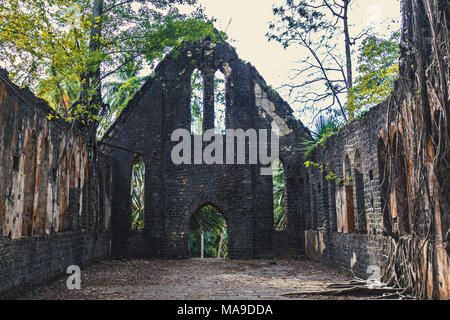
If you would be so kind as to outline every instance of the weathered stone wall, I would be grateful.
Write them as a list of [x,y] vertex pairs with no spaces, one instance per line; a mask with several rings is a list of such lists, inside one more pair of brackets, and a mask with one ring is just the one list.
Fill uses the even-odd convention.
[[[328,182],[328,194],[320,170],[316,168],[309,172],[314,181],[312,191],[317,210],[312,220],[318,220],[320,225],[311,227],[306,233],[306,244],[309,255],[348,269],[353,268],[359,274],[367,276],[380,267],[384,281],[390,285],[404,288],[403,292],[422,298],[448,299],[450,294],[449,201],[448,165],[450,156],[449,147],[449,71],[447,55],[449,49],[448,24],[450,13],[447,2],[438,0],[406,0],[402,2],[403,25],[400,48],[399,75],[388,101],[372,109],[364,119],[352,122],[331,138],[323,150],[317,150],[313,157],[315,162],[326,163],[340,177],[350,178],[339,185]],[[328,202],[329,217],[324,208]]]
[[[283,249],[295,254],[303,253],[301,215],[301,190],[295,186],[299,184],[302,156],[298,149],[299,137],[308,135],[306,128],[292,116],[292,110],[274,91],[269,88],[253,66],[240,60],[232,47],[225,43],[215,45],[205,41],[200,44],[184,47],[175,55],[170,55],[156,69],[155,76],[146,83],[126,108],[102,141],[113,157],[112,234],[112,251],[115,256],[125,256],[136,255],[136,249],[129,246],[142,244],[141,256],[189,257],[189,222],[193,214],[204,205],[211,204],[222,212],[228,225],[229,243],[229,257],[250,258],[272,254],[272,248]],[[182,128],[190,131],[191,123],[190,107],[191,87],[191,74],[197,68],[202,71],[205,79],[214,79],[213,74],[219,69],[225,76],[226,114],[226,129],[270,129],[276,124],[282,134],[280,157],[284,164],[287,189],[286,193],[288,224],[283,236],[274,238],[272,188],[272,177],[260,175],[261,164],[249,165],[247,151],[245,165],[215,164],[190,164],[174,165],[171,159],[171,150],[178,142],[171,142],[171,135],[174,130]],[[145,160],[145,221],[142,241],[137,241],[136,234],[131,234],[131,203],[130,196],[132,165],[138,156]],[[214,93],[204,89],[204,129],[213,127],[214,104],[208,103],[207,97]]]
[[108,233],[99,233],[95,231],[81,231],[77,232],[71,232],[57,233],[44,237],[35,237],[13,240],[5,239],[0,242],[0,295],[10,294],[16,290],[25,286],[31,286],[49,280],[66,273],[67,267],[71,265],[77,265],[81,267],[92,262],[107,258],[110,245],[109,237]]
[[[422,249],[407,262],[416,277],[414,282],[426,284],[421,296],[449,298],[449,219],[447,183],[448,159],[448,137],[444,124],[448,121],[448,67],[444,57],[448,49],[447,32],[448,10],[443,1],[423,1],[407,0],[404,12],[408,32],[402,35],[400,74],[391,101],[401,107],[390,108],[387,101],[375,107],[362,117],[348,124],[312,153],[310,160],[315,164],[305,169],[300,137],[310,137],[306,128],[292,116],[292,110],[265,82],[252,65],[239,59],[234,49],[226,43],[213,44],[206,40],[198,44],[186,46],[168,56],[157,68],[154,75],[133,98],[102,140],[102,153],[89,152],[77,131],[61,120],[47,120],[48,115],[55,115],[45,102],[12,84],[4,71],[0,74],[0,293],[25,284],[32,284],[60,274],[68,264],[82,264],[108,256],[110,247],[108,230],[111,222],[111,250],[114,257],[154,257],[189,258],[189,220],[203,205],[213,205],[223,214],[227,222],[229,235],[229,258],[246,258],[305,254],[311,258],[349,270],[362,277],[377,276],[385,255],[398,259],[393,239],[402,238],[403,251],[412,252],[416,246]],[[218,69],[225,75],[226,129],[278,129],[281,135],[280,156],[284,166],[287,230],[274,231],[272,181],[271,176],[261,176],[261,164],[248,164],[249,154],[245,155],[245,164],[173,164],[170,153],[177,142],[170,141],[172,132],[179,128],[190,129],[191,75],[195,69],[201,70],[204,78],[204,129],[214,128],[214,74]],[[143,232],[131,231],[131,181],[133,164],[138,157],[145,161],[145,226]],[[440,191],[430,196],[429,189]],[[424,136],[428,142],[422,146]]]
[[381,184],[383,176],[380,154],[378,149],[381,130],[386,126],[387,103],[383,103],[373,108],[359,119],[353,121],[342,128],[339,132],[328,139],[324,147],[317,147],[310,158],[317,166],[312,165],[308,170],[312,181],[311,188],[314,209],[312,217],[305,217],[312,220],[307,226],[305,233],[306,239],[305,243],[307,255],[345,269],[352,270],[361,277],[368,277],[374,268],[380,268],[385,238],[383,234],[382,213],[384,203],[381,193]]
[[102,154],[98,154],[98,164],[90,161],[88,151],[81,137],[72,126],[57,118],[55,114],[43,100],[37,98],[26,89],[20,89],[9,80],[6,72],[0,70],[0,275],[0,292],[22,285],[43,280],[58,274],[70,264],[80,264],[108,255],[108,235],[110,210],[109,197],[109,178],[108,160]]

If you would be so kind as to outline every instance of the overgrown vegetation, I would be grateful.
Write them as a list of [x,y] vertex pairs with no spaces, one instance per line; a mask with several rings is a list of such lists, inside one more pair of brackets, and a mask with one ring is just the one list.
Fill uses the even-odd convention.
[[[203,77],[201,71],[195,69],[191,77],[191,90],[192,88],[190,105],[191,113],[191,132],[194,134],[202,134],[204,130],[203,125]],[[214,103],[215,111],[214,128],[216,133],[221,134],[225,134],[225,118],[226,114],[225,109],[226,102],[225,93],[225,79],[215,76],[214,81]],[[219,70],[216,75],[220,72]]]
[[144,160],[140,159],[135,162],[133,166],[132,189],[131,199],[132,207],[132,230],[143,230],[144,226],[144,207],[145,185],[145,165]]
[[[384,39],[372,34],[371,28],[365,28],[357,34],[351,34],[350,27],[352,23],[352,18],[349,14],[350,6],[355,0],[286,0],[285,4],[273,8],[274,20],[269,27],[267,39],[279,42],[285,49],[296,46],[306,49],[307,54],[305,58],[298,61],[293,76],[294,82],[285,84],[292,102],[300,104],[303,110],[311,112],[315,118],[320,115],[328,117],[340,125],[352,120],[358,115],[361,110],[366,110],[373,105],[386,99],[392,89],[393,82],[398,74],[398,48],[399,32],[395,33],[388,39]],[[354,48],[360,41],[357,70],[359,74],[355,81],[353,66],[353,60],[356,53]]]
[[128,61],[127,57],[120,57],[125,64],[123,71],[119,71],[116,76],[117,80],[108,82],[103,85],[103,100],[108,104],[109,108],[100,122],[97,134],[98,139],[102,138],[110,126],[119,115],[136,93],[150,76],[139,76],[139,73],[142,68],[142,62]]
[[[402,32],[400,76],[392,97],[389,101],[389,110],[396,111],[388,114],[385,147],[387,160],[383,180],[388,182],[384,198],[402,188],[401,181],[408,187],[408,196],[400,210],[408,214],[409,228],[410,232],[393,232],[392,220],[389,213],[392,209],[387,200],[383,213],[383,229],[391,240],[386,248],[387,255],[382,268],[382,280],[388,285],[397,288],[400,297],[411,296],[421,299],[429,298],[436,299],[449,297],[444,284],[448,274],[448,259],[449,249],[445,250],[445,244],[450,238],[448,215],[450,207],[448,169],[450,158],[450,149],[448,105],[449,97],[448,88],[450,70],[447,57],[450,43],[448,6],[443,6],[444,2],[432,0],[405,0],[403,9],[404,25]],[[409,168],[404,177],[399,176],[402,168]]]
[[400,32],[394,32],[389,39],[385,39],[374,36],[369,36],[364,39],[359,49],[358,64],[357,69],[360,75],[356,79],[355,84],[350,91],[348,104],[349,112],[355,118],[363,112],[384,101],[391,93],[394,87],[394,83],[398,76],[399,70],[398,64],[400,49],[399,50]]
[[312,136],[311,139],[302,138],[301,143],[303,149],[303,153],[306,159],[310,156],[314,149],[320,146],[324,147],[327,139],[338,131],[340,127],[339,124],[329,117],[328,118],[322,115],[320,115],[316,121],[315,126],[315,131],[311,132]]
[[272,178],[273,184],[273,197],[274,219],[274,230],[279,231],[286,230],[287,222],[286,214],[285,197],[285,179],[283,163],[278,159],[273,163],[273,174]]
[[227,226],[224,217],[217,209],[207,204],[197,211],[192,217],[190,223],[190,251],[192,257],[200,257],[202,244],[201,241],[201,236],[203,233],[204,241],[204,257],[211,258],[217,258],[220,246],[220,257],[225,259],[228,255],[228,239]]
[[178,4],[196,5],[196,0],[133,1],[99,0],[5,0],[0,3],[0,60],[5,61],[13,81],[22,86],[27,86],[44,99],[67,120],[78,120],[86,128],[87,138],[94,141],[98,123],[106,116],[112,115],[102,99],[103,82],[110,82],[121,72],[127,72],[130,63],[140,67],[146,66],[151,69],[166,54],[186,41],[196,41],[208,36],[212,39],[216,39],[217,35],[210,19],[206,17],[200,9],[189,15],[181,14],[177,9]]

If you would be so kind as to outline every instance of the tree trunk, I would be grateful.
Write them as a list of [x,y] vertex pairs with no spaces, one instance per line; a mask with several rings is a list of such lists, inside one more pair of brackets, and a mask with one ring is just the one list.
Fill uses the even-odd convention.
[[225,233],[225,227],[224,227],[221,234],[221,238],[220,238],[218,251],[217,258],[220,258],[221,254],[222,244],[223,246],[223,241]]
[[[388,153],[390,189],[390,193],[395,188],[404,187],[406,196],[403,211],[410,226],[401,230],[398,238],[392,237],[386,247],[389,259],[384,266],[384,282],[404,288],[406,292],[419,298],[450,299],[450,259],[446,249],[448,245],[445,235],[449,227],[449,203],[450,189],[448,177],[449,150],[450,146],[449,134],[449,66],[447,58],[449,51],[449,23],[450,11],[446,0],[403,0],[403,26],[401,43],[400,76],[396,83],[394,91],[389,101],[388,120],[383,134]],[[403,185],[397,183],[402,164],[406,166]],[[389,217],[385,215],[383,223],[387,229],[391,229]],[[404,158],[401,164],[398,159]]]
[[352,70],[351,51],[351,47],[350,49],[351,42],[349,33],[348,18],[348,8],[349,2],[348,0],[344,0],[344,9],[343,18],[344,28],[345,44],[346,66],[346,82],[347,90],[349,91],[352,87]]
[[[95,53],[95,52],[101,48],[101,40],[102,16],[103,12],[104,0],[94,0],[93,8],[93,12],[91,32],[90,38],[89,49],[91,54]],[[93,67],[94,70],[90,76],[91,84],[95,86],[96,90],[96,94],[101,97],[100,76],[100,62],[97,62]]]
[[[80,100],[77,104],[81,104],[87,113],[81,120],[84,133],[86,139],[92,143],[95,143],[96,139],[97,121],[92,118],[93,115],[98,115],[103,105],[101,94],[100,69],[101,61],[93,61],[89,67],[89,71],[82,75]],[[104,0],[94,0],[92,10],[92,23],[89,42],[89,51],[92,56],[101,48],[101,41],[102,19],[104,4]],[[90,93],[93,89],[96,91],[93,95]]]
[[204,257],[204,236],[202,232],[201,234],[201,256],[200,256],[202,260]]

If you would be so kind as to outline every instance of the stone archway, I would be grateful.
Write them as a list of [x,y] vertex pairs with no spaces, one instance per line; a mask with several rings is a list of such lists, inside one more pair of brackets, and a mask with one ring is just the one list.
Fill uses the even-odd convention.
[[224,212],[213,203],[207,202],[198,208],[191,216],[189,220],[189,232],[188,245],[190,257],[211,258],[223,258],[227,257],[228,251],[228,227]]

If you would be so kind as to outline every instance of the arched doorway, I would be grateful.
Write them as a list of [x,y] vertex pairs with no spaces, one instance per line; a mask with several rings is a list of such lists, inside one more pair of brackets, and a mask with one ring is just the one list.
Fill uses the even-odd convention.
[[228,230],[226,222],[222,212],[215,206],[211,204],[205,204],[196,211],[191,217],[189,225],[189,245],[190,257],[211,258],[227,258],[228,254]]

